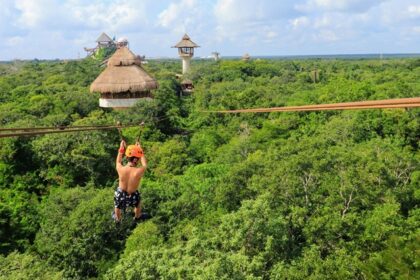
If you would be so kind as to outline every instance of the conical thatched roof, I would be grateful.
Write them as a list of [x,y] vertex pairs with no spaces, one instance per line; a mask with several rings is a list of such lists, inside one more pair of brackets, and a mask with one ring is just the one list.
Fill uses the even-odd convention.
[[96,41],[97,42],[111,42],[113,41],[107,34],[103,32],[98,38]]
[[200,47],[197,44],[192,41],[191,41],[190,37],[186,34],[185,34],[180,42],[179,42],[172,48],[181,48],[186,47],[193,48]]
[[107,65],[110,66],[123,66],[136,65],[141,66],[141,61],[139,56],[137,56],[126,47],[120,47],[122,48],[118,48],[116,52],[109,58]]
[[140,92],[145,92],[153,89],[157,89],[158,87],[157,81],[146,73],[140,65],[140,59],[136,56],[126,47],[123,47],[118,49],[110,59],[109,59],[107,68],[102,72],[90,86],[90,92],[111,93],[113,94],[129,92],[133,93]]

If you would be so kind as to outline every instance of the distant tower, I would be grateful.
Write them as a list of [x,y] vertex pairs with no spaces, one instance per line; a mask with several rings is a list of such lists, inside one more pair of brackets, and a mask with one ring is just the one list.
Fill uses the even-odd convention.
[[251,57],[248,53],[245,53],[242,58],[242,60],[247,62],[248,61],[252,58]]
[[96,39],[97,46],[93,48],[89,48],[85,47],[84,49],[87,53],[88,56],[91,56],[96,54],[100,49],[115,50],[116,44],[116,42],[112,39],[105,33],[104,32],[98,37],[97,41]]
[[218,61],[220,58],[220,53],[216,51],[214,52],[212,52],[213,57],[215,61]]
[[314,83],[318,83],[319,81],[319,71],[316,67],[311,73],[311,78]]
[[114,45],[114,41],[105,33],[103,32],[98,38],[96,41],[98,45],[98,46],[103,47],[108,47]]
[[200,47],[198,45],[191,41],[190,37],[186,34],[185,34],[180,42],[176,44],[173,48],[178,48],[178,53],[182,61],[183,68],[182,73],[184,74],[188,72],[190,67],[190,62],[194,54],[194,48]]

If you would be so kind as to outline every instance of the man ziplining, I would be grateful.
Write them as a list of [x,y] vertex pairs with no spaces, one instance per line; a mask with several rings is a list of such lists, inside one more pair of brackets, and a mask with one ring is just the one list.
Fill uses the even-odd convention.
[[[141,197],[138,190],[141,179],[143,176],[147,167],[147,162],[141,146],[139,142],[134,145],[129,145],[125,150],[126,144],[122,139],[116,160],[116,168],[119,178],[119,184],[114,194],[114,212],[111,214],[116,223],[121,222],[121,210],[125,211],[127,207],[134,207],[134,220],[138,221],[146,218],[146,214],[142,215],[141,202]],[[122,163],[124,152],[128,162],[125,166]],[[141,166],[137,167],[139,161],[141,162]]]

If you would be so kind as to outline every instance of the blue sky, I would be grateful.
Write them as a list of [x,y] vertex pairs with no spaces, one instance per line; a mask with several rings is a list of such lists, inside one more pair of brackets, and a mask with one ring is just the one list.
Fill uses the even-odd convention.
[[56,59],[85,57],[84,47],[94,47],[96,38],[104,31],[111,36],[128,38],[131,48],[135,53],[152,57],[176,57],[177,53],[171,46],[177,43],[185,32],[202,47],[196,51],[197,56],[207,56],[216,49],[223,56],[241,55],[247,52],[253,55],[351,54],[370,53],[420,53],[420,0],[242,0],[101,0],[0,0],[0,60],[21,59]]

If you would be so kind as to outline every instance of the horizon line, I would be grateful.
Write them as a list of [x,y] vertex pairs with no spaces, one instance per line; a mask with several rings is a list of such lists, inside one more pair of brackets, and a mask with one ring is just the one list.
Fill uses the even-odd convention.
[[[285,55],[278,54],[274,55],[270,54],[258,55],[254,55],[250,54],[251,58],[300,58],[298,57],[305,58],[329,57],[327,58],[336,57],[341,57],[350,56],[356,58],[358,57],[363,58],[377,56],[380,58],[381,56],[390,58],[390,56],[409,58],[412,57],[420,57],[420,52],[416,53],[407,52],[407,53],[390,52],[384,53],[376,52],[378,53],[342,53],[320,54],[283,54]],[[18,61],[47,61],[82,60],[88,57],[72,58],[36,58],[26,59],[16,58],[8,60],[0,60],[0,63],[4,63]],[[157,60],[161,59],[176,60],[181,59],[177,56],[153,56],[147,57],[146,55],[146,60]],[[220,58],[232,59],[240,58],[244,55],[229,55],[223,56],[221,53]],[[213,55],[209,55],[205,56],[192,57],[196,60],[213,59]]]

